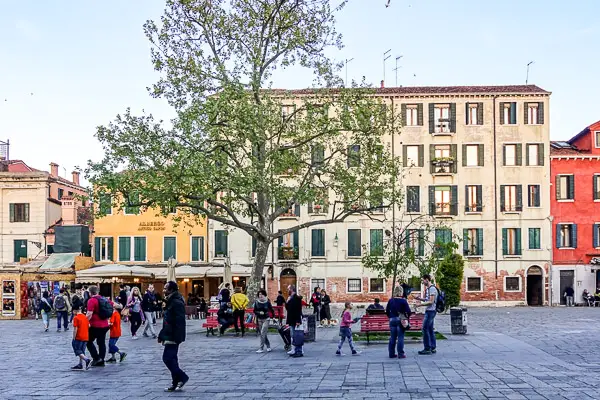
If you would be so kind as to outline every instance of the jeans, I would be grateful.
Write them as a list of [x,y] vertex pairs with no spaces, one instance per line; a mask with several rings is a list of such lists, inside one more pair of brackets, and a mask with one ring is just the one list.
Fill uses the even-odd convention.
[[73,323],[72,322],[74,318],[74,313],[75,312],[71,311],[69,322],[69,323]]
[[57,328],[60,329],[61,329],[61,321],[64,321],[64,326],[65,330],[68,330],[69,325],[68,318],[68,312],[66,311],[58,311],[56,312],[57,320]]
[[[88,351],[92,357],[94,361],[100,360],[104,360],[106,353],[106,335],[109,329],[109,327],[103,328],[89,327],[89,340],[87,343],[87,347]],[[94,344],[94,340],[96,340],[98,345],[98,351]]]
[[346,339],[348,339],[348,341],[350,348],[352,352],[356,351],[353,343],[352,334],[351,328],[347,327],[340,327],[340,335],[341,337],[338,346],[338,351],[341,351],[343,345]]
[[242,337],[244,335],[245,331],[244,319],[245,315],[245,310],[234,310],[233,312],[234,320],[234,324],[236,333],[240,332],[239,331],[238,324],[238,319],[241,326]]
[[401,327],[399,318],[392,318],[390,321],[390,337],[388,347],[389,356],[392,357],[397,354],[399,356],[404,354],[404,329]]
[[142,320],[141,313],[135,312],[131,312],[130,315],[131,328],[131,332],[132,336],[136,336],[136,334],[138,330],[142,323]]
[[290,332],[292,340],[292,344],[294,345],[294,352],[297,353],[303,353],[303,346],[296,346],[293,341],[294,341],[294,333],[296,329],[302,329],[302,326],[297,327],[294,325],[290,325]]
[[41,314],[45,329],[48,329],[49,325],[50,314],[47,312],[43,310],[41,310]]
[[423,341],[425,350],[429,350],[436,349],[436,341],[434,329],[434,321],[436,314],[436,310],[430,311],[429,310],[425,312],[425,317],[424,317],[422,329],[423,333]]
[[173,386],[180,382],[185,382],[190,378],[180,368],[178,362],[178,354],[179,344],[167,344],[164,346],[163,359],[164,363],[171,373]]
[[153,312],[149,311],[144,312],[144,314],[146,319],[146,323],[143,334],[144,333],[145,335],[149,329],[151,333],[154,338],[156,336],[156,332],[153,323]]
[[267,348],[270,348],[270,343],[268,337],[268,330],[269,326],[268,319],[258,319],[257,317],[257,329],[260,335],[260,350],[264,349],[265,344]]
[[232,323],[230,319],[226,318],[218,317],[218,321],[221,326],[220,325],[220,330],[219,330],[221,335],[224,334],[225,330],[230,327]]
[[119,352],[119,349],[116,344],[119,339],[120,338],[109,338],[109,351],[108,349],[109,354],[114,354]]
[[572,296],[566,296],[566,303],[567,307],[570,307],[574,305],[574,297]]

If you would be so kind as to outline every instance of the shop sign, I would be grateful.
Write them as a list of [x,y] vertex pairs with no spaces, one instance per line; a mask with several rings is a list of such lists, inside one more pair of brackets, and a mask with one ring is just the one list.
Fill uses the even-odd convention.
[[164,221],[158,221],[154,222],[140,222],[139,226],[138,227],[138,231],[161,231],[166,229]]
[[2,283],[2,316],[15,316],[15,300],[16,302],[15,294],[16,280],[3,280]]

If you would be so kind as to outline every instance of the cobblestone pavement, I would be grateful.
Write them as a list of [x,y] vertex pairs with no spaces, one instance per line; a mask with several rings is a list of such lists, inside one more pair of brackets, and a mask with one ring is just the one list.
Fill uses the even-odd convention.
[[419,343],[406,344],[408,358],[403,360],[387,359],[387,346],[358,344],[363,352],[358,356],[335,357],[337,329],[318,329],[318,342],[306,344],[304,358],[288,359],[277,333],[270,336],[274,349],[272,353],[256,354],[258,340],[252,333],[245,338],[223,337],[206,337],[197,320],[188,322],[188,338],[180,351],[181,366],[192,378],[183,392],[167,394],[162,391],[170,382],[170,377],[161,360],[162,348],[151,339],[132,341],[129,336],[123,337],[118,345],[130,354],[124,363],[81,372],[72,372],[68,368],[76,362],[70,347],[71,333],[42,332],[41,321],[0,321],[0,359],[2,363],[0,399],[58,398],[119,399],[161,399],[165,398],[226,399],[237,397],[247,399],[272,399],[303,398],[337,399],[600,399],[600,308],[500,308],[469,310],[469,335],[453,336],[449,334],[449,316],[438,316],[437,329],[447,335],[448,340],[438,342],[438,354],[431,356],[418,356]]

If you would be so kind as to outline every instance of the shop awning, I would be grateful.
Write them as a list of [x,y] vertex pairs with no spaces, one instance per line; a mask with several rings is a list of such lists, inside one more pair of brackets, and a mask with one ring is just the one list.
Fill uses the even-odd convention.
[[[200,266],[184,265],[175,268],[175,275],[177,279],[192,278],[202,278],[206,276],[207,271],[212,268],[209,266]],[[167,279],[167,268],[161,268],[159,269],[155,269],[155,275],[157,279]]]
[[50,255],[48,259],[39,267],[39,271],[44,272],[72,272],[76,257],[80,255],[80,253],[55,253]]
[[[243,266],[238,264],[231,264],[231,276],[250,276],[252,271],[252,267]],[[224,273],[224,266],[213,266],[207,271],[206,276],[209,277],[223,277]]]
[[151,269],[140,266],[133,266],[117,264],[111,264],[83,270],[76,271],[77,278],[100,278],[123,277],[131,277],[152,278],[154,275]]

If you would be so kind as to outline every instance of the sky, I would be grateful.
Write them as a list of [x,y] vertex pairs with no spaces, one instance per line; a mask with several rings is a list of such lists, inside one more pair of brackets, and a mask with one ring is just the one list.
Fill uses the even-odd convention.
[[[505,0],[501,2],[473,0],[392,0],[389,8],[384,7],[387,0],[350,0],[349,4],[337,17],[337,30],[343,34],[345,47],[341,50],[329,50],[328,55],[338,60],[353,59],[348,65],[348,79],[365,79],[377,86],[383,78],[383,53],[391,48],[390,57],[386,65],[386,86],[396,86],[395,58],[399,56],[398,85],[409,86],[494,85],[525,84],[527,65],[532,60],[528,82],[552,92],[550,107],[551,140],[566,140],[600,118],[600,26],[597,22],[600,6],[598,0]],[[100,2],[20,0],[16,1],[0,0],[0,140],[10,139],[10,159],[22,159],[35,168],[47,170],[50,162],[59,163],[61,176],[68,176],[75,167],[85,167],[89,159],[99,161],[104,151],[94,136],[98,126],[107,124],[129,106],[136,114],[143,110],[163,119],[170,119],[174,114],[164,100],[151,98],[145,90],[159,78],[150,61],[150,46],[141,26],[148,19],[159,19],[164,8],[164,0],[104,0]],[[311,72],[292,69],[278,72],[273,78],[273,87],[300,88],[311,86]]]

